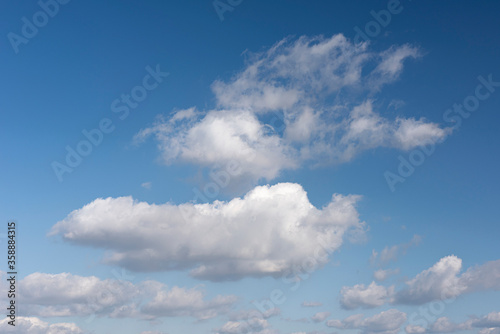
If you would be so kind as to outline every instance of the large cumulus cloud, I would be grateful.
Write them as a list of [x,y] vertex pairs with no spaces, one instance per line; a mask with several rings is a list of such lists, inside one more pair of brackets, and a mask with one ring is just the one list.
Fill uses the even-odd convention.
[[188,203],[177,205],[168,203],[159,205],[135,201],[130,197],[98,199],[73,212],[52,227],[51,235],[61,235],[64,240],[77,244],[99,247],[111,250],[112,254],[105,258],[106,263],[116,264],[135,271],[156,271],[189,269],[192,276],[203,279],[216,280],[238,279],[247,276],[279,276],[289,271],[294,267],[312,259],[320,266],[327,262],[327,254],[339,248],[347,231],[362,231],[364,223],[360,221],[355,205],[360,197],[351,195],[347,196],[335,194],[327,205],[319,209],[311,204],[304,189],[298,184],[282,183],[272,186],[258,186],[242,197],[226,202],[217,201],[205,204]]

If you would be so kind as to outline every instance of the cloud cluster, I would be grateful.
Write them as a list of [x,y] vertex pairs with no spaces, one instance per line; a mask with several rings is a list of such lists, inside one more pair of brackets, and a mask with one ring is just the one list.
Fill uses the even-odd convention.
[[250,309],[240,310],[236,312],[230,313],[228,317],[230,319],[221,327],[213,331],[219,334],[240,334],[244,333],[253,334],[278,334],[279,332],[272,329],[267,319],[272,318],[270,317],[281,315],[281,310],[276,307],[264,311],[263,313],[254,309]]
[[372,308],[383,305],[388,302],[392,301],[394,293],[394,287],[392,286],[388,288],[378,285],[374,281],[370,285],[366,286],[363,284],[359,284],[352,287],[342,287],[340,292],[341,296],[340,302],[342,307],[346,309],[354,309],[359,307]]
[[387,303],[400,304],[418,305],[437,300],[445,300],[455,298],[465,293],[489,290],[500,290],[500,260],[491,261],[479,266],[469,268],[466,272],[460,274],[462,267],[462,260],[454,255],[442,258],[430,268],[425,270],[406,282],[406,286],[398,291],[392,286],[387,287],[378,285],[374,282],[367,286],[360,284],[350,287],[343,287],[341,291],[341,305],[347,309],[353,309],[358,307],[371,308],[383,305]]
[[190,274],[196,278],[214,280],[238,279],[247,276],[279,276],[291,271],[293,267],[312,260],[320,267],[328,261],[327,253],[337,249],[342,245],[344,234],[353,229],[362,230],[364,225],[359,219],[355,204],[359,200],[358,196],[333,195],[331,201],[319,210],[309,202],[307,194],[299,184],[281,183],[273,186],[258,186],[241,198],[236,198],[228,202],[216,201],[210,204],[196,204],[188,203],[176,205],[170,203],[158,205],[135,201],[130,197],[98,199],[80,209],[74,211],[63,220],[53,226],[51,235],[62,235],[64,240],[77,244],[111,249],[113,253],[104,260],[108,263],[116,264],[134,271],[154,271],[184,269],[191,269]]
[[[57,317],[109,313],[128,302],[138,295],[138,289],[131,283],[126,281],[112,280],[101,280],[94,276],[84,277],[67,273],[55,274],[37,273],[39,272],[28,275],[20,281],[19,288],[21,292],[20,299],[23,304],[30,305],[29,310],[29,314],[45,317]],[[57,295],[53,291],[58,291]]]
[[500,332],[500,312],[492,312],[481,318],[473,318],[461,323],[455,323],[446,317],[439,318],[427,328],[420,326],[410,325],[406,326],[405,331],[409,334],[445,333],[448,333],[478,328],[480,329],[479,334],[490,334]]
[[[160,282],[152,281],[145,281],[135,285],[127,281],[111,279],[101,280],[94,276],[86,277],[64,273],[56,274],[34,273],[27,276],[19,282],[20,300],[26,312],[32,315],[47,317],[61,317],[94,315],[115,318],[132,317],[144,319],[152,319],[164,317],[187,316],[199,319],[208,319],[228,312],[229,308],[236,302],[237,297],[232,295],[218,296],[206,301],[204,292],[194,288],[188,289],[175,286],[169,288]],[[52,293],[57,290],[57,294]]]
[[277,332],[269,328],[270,326],[266,319],[253,319],[252,322],[247,322],[229,321],[225,323],[222,327],[216,330],[216,334],[239,334],[243,333],[254,334],[277,334]]
[[352,315],[342,320],[328,320],[326,326],[342,329],[360,329],[364,333],[393,334],[398,333],[400,330],[402,325],[406,322],[407,318],[405,313],[395,309],[388,310],[367,318],[363,318],[363,314],[358,314]]
[[462,260],[455,256],[449,256],[443,258],[430,268],[423,271],[412,279],[406,282],[407,287],[399,292],[396,296],[397,302],[405,304],[421,304],[438,299],[445,300],[450,298],[454,298],[463,293],[467,290],[467,286],[462,282],[458,276],[462,268]]
[[374,110],[373,95],[385,85],[398,79],[403,69],[404,62],[408,59],[421,57],[419,50],[409,45],[395,46],[381,52],[368,51],[368,44],[354,44],[339,33],[329,38],[319,37],[302,37],[295,40],[289,39],[282,40],[266,51],[250,55],[244,69],[227,82],[215,81],[212,86],[217,105],[215,109],[199,112],[192,108],[179,111],[168,117],[159,117],[153,125],[140,131],[135,137],[135,142],[140,142],[151,136],[155,137],[164,160],[168,164],[183,162],[216,169],[233,162],[241,168],[237,177],[254,180],[262,179],[271,180],[278,176],[282,170],[299,168],[304,165],[318,165],[347,162],[362,151],[379,147],[391,147],[403,150],[409,150],[420,145],[443,140],[451,131],[423,119],[397,117],[393,119],[386,118]]
[[50,324],[39,319],[35,317],[16,317],[15,328],[8,324],[9,318],[5,318],[0,321],[0,332],[5,333],[11,333],[13,328],[16,333],[35,334],[83,334],[83,332],[76,324],[72,323],[58,323]]
[[217,296],[213,299],[209,301],[204,301],[204,292],[197,289],[187,289],[174,287],[167,291],[162,289],[158,290],[155,297],[145,305],[141,309],[143,313],[156,317],[166,317],[189,316],[199,319],[207,319],[215,317],[221,313],[226,313],[229,309],[236,301],[237,297],[232,295],[228,296]]

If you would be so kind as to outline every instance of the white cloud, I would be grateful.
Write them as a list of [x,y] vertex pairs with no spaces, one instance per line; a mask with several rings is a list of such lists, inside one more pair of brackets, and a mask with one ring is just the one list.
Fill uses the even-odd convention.
[[406,150],[431,142],[439,142],[449,134],[451,130],[441,128],[438,124],[415,118],[387,119],[373,109],[373,93],[386,84],[393,82],[401,75],[404,60],[420,57],[419,49],[408,45],[394,46],[382,52],[368,51],[368,44],[354,44],[340,34],[327,38],[319,37],[282,40],[264,52],[251,55],[244,69],[227,82],[215,81],[212,86],[217,105],[215,109],[200,113],[192,108],[174,113],[170,118],[160,117],[153,126],[141,130],[135,137],[135,141],[141,141],[151,135],[155,136],[164,161],[168,164],[182,162],[223,170],[227,164],[233,163],[241,169],[232,179],[270,180],[279,176],[281,171],[298,168],[305,165],[312,166],[341,163],[349,161],[361,152],[379,147],[390,147]]
[[151,189],[152,185],[152,183],[150,182],[145,182],[141,184],[141,188],[142,187],[146,189]]
[[274,308],[270,309],[263,313],[255,309],[243,310],[228,315],[230,321],[226,322],[221,328],[215,330],[216,333],[221,334],[230,334],[234,333],[240,334],[244,333],[253,334],[277,334],[278,332],[270,328],[269,322],[265,320],[271,317],[281,315],[281,310],[275,306]]
[[424,327],[416,325],[407,325],[405,328],[406,333],[411,334],[422,334],[426,333],[426,329]]
[[450,130],[442,129],[434,123],[429,123],[422,119],[417,120],[413,118],[407,119],[402,119],[398,118],[396,122],[396,127],[393,136],[394,146],[404,150],[410,150],[413,148],[424,145],[437,142],[446,137],[450,132]]
[[500,328],[498,327],[494,328],[484,328],[479,331],[478,334],[500,334]]
[[379,89],[384,84],[392,82],[398,78],[403,69],[403,62],[408,58],[417,58],[421,57],[421,52],[415,47],[407,44],[399,47],[393,46],[387,50],[378,55],[380,61],[371,75],[370,82],[375,89]]
[[[462,268],[462,260],[453,255],[442,258],[430,268],[423,271],[410,280],[406,281],[406,287],[396,292],[394,290],[394,286],[386,287],[378,285],[374,282],[367,286],[360,284],[350,287],[343,287],[341,290],[341,304],[344,308],[349,309],[360,307],[368,308],[373,307],[380,306],[386,303],[418,305],[437,300],[445,300],[455,298],[463,294],[479,291],[492,290],[500,290],[500,260],[492,261],[486,263],[480,266],[471,267],[464,273],[460,275]],[[417,327],[409,330],[419,330]]]
[[363,321],[363,327],[365,327],[365,332],[372,333],[395,333],[399,332],[401,326],[405,323],[407,318],[405,313],[402,312],[395,309],[390,309],[390,310],[382,312],[369,318],[368,318]]
[[326,325],[329,327],[333,327],[341,329],[353,329],[361,327],[363,323],[363,314],[356,314],[354,315],[348,316],[348,317],[341,321],[342,320],[332,319],[327,321]]
[[197,204],[187,203],[179,205],[169,204],[155,205],[135,201],[130,197],[98,199],[80,209],[74,211],[63,220],[54,225],[51,234],[59,234],[66,240],[77,244],[105,248],[114,252],[104,261],[137,271],[153,271],[183,269],[191,269],[191,275],[200,279],[219,280],[237,279],[247,276],[279,276],[308,261],[316,261],[318,266],[324,265],[328,260],[325,248],[330,252],[339,248],[343,241],[343,234],[352,229],[362,229],[364,225],[359,219],[355,206],[359,196],[332,195],[332,201],[319,210],[311,204],[304,189],[299,184],[281,183],[276,185],[256,187],[242,198],[236,198],[228,202],[215,201],[211,204]]
[[339,320],[331,320],[327,321],[327,326],[342,329],[359,329],[363,330],[363,333],[375,333],[394,334],[399,332],[401,327],[406,321],[407,317],[405,313],[395,309],[389,309],[391,310],[384,311],[371,317],[363,319],[363,315],[359,314],[353,315],[341,321]]
[[404,106],[406,103],[402,100],[400,100],[394,99],[390,101],[387,107],[388,109],[393,108],[395,110],[397,110]]
[[94,276],[86,277],[66,273],[56,274],[34,273],[19,281],[20,299],[26,311],[31,314],[46,317],[75,316],[87,316],[91,314],[115,318],[120,317],[133,317],[145,319],[152,319],[162,317],[189,316],[199,319],[208,319],[227,312],[230,306],[236,302],[236,295],[217,296],[210,300],[205,300],[205,293],[198,289],[188,289],[175,286],[169,288],[160,282],[152,281],[141,282],[135,285],[130,282],[111,279],[101,280]]
[[0,332],[5,333],[16,332],[14,333],[35,334],[83,334],[83,332],[76,324],[72,323],[58,323],[50,324],[39,319],[35,317],[24,317],[16,316],[15,327],[8,324],[9,318],[5,318],[0,321]]
[[287,39],[280,41],[268,50],[262,53],[252,55],[245,69],[239,73],[228,83],[217,81],[212,85],[219,107],[225,107],[250,109],[260,112],[281,109],[290,109],[298,104],[302,104],[304,99],[309,99],[321,93],[329,93],[337,91],[344,87],[354,86],[360,83],[362,66],[369,60],[370,55],[366,50],[366,44],[356,45],[348,41],[344,36],[339,34],[328,38],[309,38],[304,36],[294,41]]
[[220,110],[208,112],[203,118],[196,122],[190,121],[186,123],[185,118],[174,118],[167,120],[159,118],[153,127],[143,130],[136,136],[136,140],[146,137],[150,134],[155,134],[164,160],[168,165],[178,160],[203,166],[222,166],[221,169],[225,169],[229,164],[235,171],[231,177],[256,179],[264,178],[268,180],[276,178],[282,169],[289,169],[298,167],[292,152],[282,141],[280,137],[269,133],[267,127],[260,123],[255,114],[244,110]]
[[230,321],[226,323],[220,328],[216,330],[216,334],[240,334],[244,333],[249,334],[277,334],[278,332],[271,329],[269,323],[264,319],[258,319],[256,318],[249,322]]
[[368,286],[360,284],[350,287],[343,286],[340,292],[341,298],[340,302],[343,308],[348,309],[353,309],[358,307],[371,308],[383,305],[386,303],[391,302],[394,294],[394,285],[388,288],[378,285],[374,281]]
[[324,305],[320,302],[312,301],[305,301],[301,303],[302,307],[318,307]]
[[[344,88],[351,88],[372,90],[397,79],[402,71],[404,61],[409,58],[416,58],[420,56],[418,49],[408,45],[394,46],[389,49],[379,53],[368,51],[368,44],[353,44],[340,33],[329,38],[302,36],[296,40],[286,39],[279,42],[265,52],[251,55],[245,69],[239,73],[228,83],[217,81],[212,85],[219,107],[250,109],[259,112],[282,109],[289,111],[296,105],[303,105],[315,98],[337,92]],[[374,70],[368,71],[367,67],[376,65]],[[366,74],[362,74],[362,70],[367,70]]]
[[245,330],[243,328],[244,324],[239,322],[234,321],[230,321],[226,323],[219,329],[218,330],[217,334],[234,334],[241,333]]
[[498,312],[492,312],[485,316],[479,319],[475,319],[472,323],[472,327],[477,327],[492,328],[496,327],[500,328],[500,311]]
[[215,317],[220,313],[226,313],[231,305],[235,303],[237,299],[235,296],[217,296],[213,299],[209,301],[205,301],[203,292],[196,289],[187,289],[176,287],[169,290],[159,290],[154,298],[142,307],[142,312],[155,317],[166,317],[189,316],[199,319],[207,319]]
[[379,266],[383,266],[387,265],[391,261],[396,261],[401,255],[405,255],[408,249],[413,246],[417,246],[421,242],[422,238],[418,235],[414,235],[411,241],[402,244],[394,245],[390,247],[386,246],[380,253],[380,254],[374,250],[372,251],[372,255],[369,261],[373,264],[378,263]]
[[441,317],[436,320],[431,326],[428,332],[437,333],[446,333],[458,331],[463,330],[470,329],[470,325],[468,323],[456,324],[452,322],[446,317]]
[[489,290],[500,290],[500,260],[488,262],[482,265],[469,268],[466,272],[461,275],[460,280],[460,284],[467,287],[467,292],[471,292]]
[[321,322],[327,319],[331,314],[330,312],[326,311],[322,312],[318,312],[311,317],[311,321],[312,320],[315,322]]
[[459,331],[470,330],[474,328],[482,328],[479,332],[481,334],[487,334],[496,333],[500,328],[500,312],[492,312],[481,318],[473,318],[460,323],[455,323],[446,317],[439,318],[427,328],[424,328],[420,326],[414,326],[410,325],[406,326],[405,331],[409,334],[443,333],[450,333]]
[[101,280],[94,276],[86,277],[74,275],[67,273],[55,274],[37,273],[39,272],[28,275],[19,282],[20,297],[20,301],[24,304],[30,305],[30,314],[46,317],[65,316],[70,316],[77,315],[82,316],[92,314],[110,313],[116,308],[129,302],[138,295],[138,290],[132,283],[124,281],[114,280]]
[[448,256],[443,258],[430,268],[420,273],[414,278],[405,283],[408,287],[397,293],[396,300],[398,303],[411,304],[421,304],[438,299],[447,299],[456,297],[466,291],[467,288],[459,279],[458,275],[462,267],[462,260],[455,256]]
[[399,274],[399,269],[389,269],[383,270],[385,269],[379,269],[374,272],[374,278],[378,281],[383,281],[387,279],[389,277],[393,275]]

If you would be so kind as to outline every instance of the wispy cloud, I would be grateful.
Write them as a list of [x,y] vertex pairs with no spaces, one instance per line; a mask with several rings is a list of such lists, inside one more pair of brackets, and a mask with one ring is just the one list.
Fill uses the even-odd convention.
[[408,249],[412,247],[420,244],[422,237],[418,235],[414,235],[411,241],[407,243],[400,244],[391,246],[392,247],[386,246],[380,253],[374,250],[372,251],[372,255],[369,261],[373,264],[378,264],[379,266],[383,266],[387,265],[390,261],[396,261],[400,256],[405,255]]
[[262,53],[250,54],[245,68],[228,81],[215,81],[212,86],[217,105],[215,109],[200,112],[193,108],[175,112],[170,117],[160,116],[152,126],[140,131],[134,138],[137,143],[151,136],[155,137],[164,160],[168,164],[184,162],[206,167],[223,166],[234,160],[241,168],[240,177],[256,181],[260,179],[271,180],[277,177],[283,170],[299,168],[305,165],[315,166],[347,162],[363,151],[380,147],[391,147],[406,151],[429,142],[442,141],[451,131],[421,118],[386,118],[375,110],[373,99],[378,90],[399,78],[406,60],[421,57],[419,49],[410,45],[394,46],[381,52],[370,51],[368,43],[354,44],[340,34],[329,38],[319,37],[301,37],[295,40],[284,39]]
[[151,182],[145,182],[141,184],[141,188],[142,187],[149,190],[150,188],[151,190],[152,184]]

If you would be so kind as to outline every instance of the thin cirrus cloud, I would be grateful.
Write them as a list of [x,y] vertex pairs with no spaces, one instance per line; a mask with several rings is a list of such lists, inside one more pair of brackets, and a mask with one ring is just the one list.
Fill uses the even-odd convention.
[[328,262],[328,254],[342,246],[344,236],[358,236],[364,233],[364,222],[360,221],[355,206],[360,197],[352,195],[345,196],[337,194],[333,195],[331,201],[319,210],[311,204],[304,189],[298,184],[280,183],[273,186],[258,186],[241,198],[235,198],[228,202],[215,201],[209,204],[199,204],[187,203],[176,205],[169,203],[158,205],[135,201],[130,197],[98,199],[71,213],[63,220],[53,226],[50,235],[60,235],[66,241],[77,244],[110,249],[113,253],[103,260],[110,264],[118,265],[133,271],[148,271],[189,270],[192,277],[214,281],[235,280],[246,277],[278,276],[293,272],[294,266],[312,261],[319,267]]
[[394,245],[390,247],[386,246],[380,253],[374,250],[372,251],[372,255],[369,262],[373,265],[376,264],[381,267],[386,266],[389,262],[397,260],[400,256],[405,255],[408,249],[412,247],[420,244],[422,237],[418,235],[414,235],[411,241],[402,244]]
[[[23,310],[31,315],[46,317],[80,317],[94,315],[99,317],[118,318],[135,318],[152,320],[157,318],[183,316],[193,317],[200,320],[212,318],[228,312],[231,306],[237,301],[237,297],[232,295],[223,296],[219,295],[210,300],[206,300],[204,291],[194,288],[190,289],[174,286],[169,288],[162,283],[154,281],[146,281],[135,284],[127,281],[111,279],[101,280],[94,276],[84,277],[68,273],[50,274],[37,272],[27,276],[19,282],[20,300],[23,304]],[[56,289],[58,294],[52,294]]]
[[393,119],[386,118],[376,111],[373,101],[374,95],[385,85],[398,80],[406,60],[420,58],[421,52],[411,45],[393,46],[381,52],[370,51],[368,43],[354,44],[339,33],[329,38],[319,37],[302,37],[295,40],[285,39],[277,43],[266,51],[250,55],[244,69],[226,82],[217,79],[212,85],[217,105],[215,109],[200,112],[193,108],[177,111],[169,117],[159,116],[154,124],[136,134],[134,141],[139,144],[151,135],[155,138],[164,161],[168,164],[181,162],[219,169],[234,161],[241,169],[238,177],[254,181],[262,179],[269,181],[279,176],[281,171],[299,168],[305,164],[314,166],[347,162],[363,151],[380,147],[391,147],[407,151],[420,145],[442,141],[452,130],[422,119],[397,117]]
[[472,267],[460,275],[462,268],[462,260],[454,255],[442,258],[430,268],[425,270],[406,282],[406,287],[396,291],[394,286],[385,287],[374,282],[367,286],[360,284],[350,287],[343,287],[340,293],[341,297],[340,301],[343,308],[348,309],[377,307],[388,303],[393,304],[419,305],[436,300],[445,300],[455,298],[466,293],[489,290],[500,290],[500,260],[488,262],[480,266]]
[[391,276],[399,274],[399,269],[380,269],[375,271],[373,277],[374,275],[375,280],[379,281],[383,281],[390,277]]

